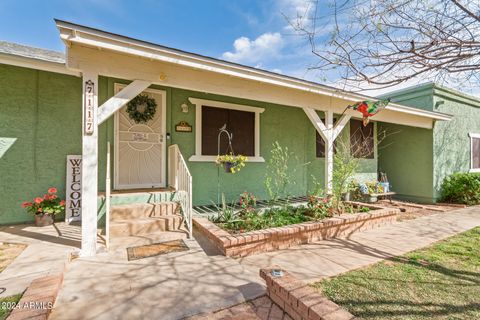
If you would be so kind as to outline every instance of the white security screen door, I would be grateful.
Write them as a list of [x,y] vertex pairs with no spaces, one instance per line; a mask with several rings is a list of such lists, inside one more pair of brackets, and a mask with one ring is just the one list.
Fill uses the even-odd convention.
[[[125,106],[116,113],[115,120],[115,189],[122,189],[149,188],[165,187],[165,146],[166,94],[164,91],[148,89],[141,93],[155,99],[157,105],[154,118],[146,123],[136,123],[130,118]],[[124,87],[117,84],[115,87],[116,93]]]

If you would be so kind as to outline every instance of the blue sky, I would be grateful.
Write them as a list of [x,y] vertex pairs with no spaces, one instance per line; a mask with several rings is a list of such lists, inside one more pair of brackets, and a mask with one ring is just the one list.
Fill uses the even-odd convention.
[[315,61],[306,42],[293,32],[284,16],[293,17],[305,11],[308,3],[302,0],[183,0],[158,1],[150,0],[123,1],[109,0],[60,0],[38,1],[0,0],[0,39],[43,48],[64,51],[64,46],[60,40],[53,19],[57,18],[148,41],[217,58],[224,59],[248,65],[312,80],[323,81],[315,78],[314,74],[305,71]]

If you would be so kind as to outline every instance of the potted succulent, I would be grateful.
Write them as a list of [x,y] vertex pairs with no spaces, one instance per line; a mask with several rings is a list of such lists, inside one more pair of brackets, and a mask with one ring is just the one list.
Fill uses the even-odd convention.
[[222,165],[227,173],[235,173],[239,171],[244,167],[246,162],[248,160],[246,156],[240,155],[236,155],[236,156],[231,153],[230,154],[222,155],[218,155],[216,161],[217,165]]
[[48,189],[48,193],[41,197],[37,197],[31,202],[27,201],[22,204],[22,207],[27,209],[28,212],[34,214],[35,224],[37,227],[41,227],[51,225],[54,223],[55,214],[63,213],[65,209],[65,200],[60,200],[56,193],[57,193],[57,189],[53,187]]
[[377,181],[371,181],[364,184],[363,183],[363,188],[361,187],[363,195],[364,195],[364,201],[368,203],[373,203],[378,201],[378,199],[376,195],[375,195],[378,191],[377,185]]
[[342,194],[342,200],[345,201],[351,201],[354,197],[359,191],[359,185],[357,181],[353,180],[352,180],[347,184],[346,191],[346,192]]

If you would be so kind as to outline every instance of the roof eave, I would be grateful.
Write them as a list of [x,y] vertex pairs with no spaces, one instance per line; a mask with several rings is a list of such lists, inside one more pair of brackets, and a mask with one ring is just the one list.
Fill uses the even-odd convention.
[[35,69],[45,71],[64,74],[76,76],[80,76],[79,72],[71,70],[67,68],[65,63],[57,62],[44,59],[39,59],[13,54],[0,52],[0,64],[4,64],[27,68]]
[[[65,21],[55,19],[61,38],[68,47],[72,42],[95,47],[100,47],[130,55],[141,56],[150,59],[173,63],[204,70],[271,84],[338,98],[353,102],[375,98],[364,95],[349,92],[308,81],[299,79],[229,62],[182,51],[135,39],[76,24]],[[449,121],[453,116],[445,114],[427,111],[392,103],[387,106],[389,110],[426,117],[434,120]]]

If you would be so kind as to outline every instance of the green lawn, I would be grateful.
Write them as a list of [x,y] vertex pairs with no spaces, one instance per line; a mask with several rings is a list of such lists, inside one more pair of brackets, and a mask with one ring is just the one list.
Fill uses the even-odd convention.
[[11,310],[11,309],[8,308],[11,306],[11,303],[15,303],[15,305],[17,304],[20,299],[22,295],[23,294],[19,294],[17,295],[16,295],[4,298],[0,298],[0,320],[4,320],[10,314]]
[[364,319],[480,319],[480,226],[469,231],[430,246],[391,260],[381,262],[366,268],[346,273],[335,278],[324,280],[314,284],[315,288],[322,291],[332,300],[345,308],[355,315]]

